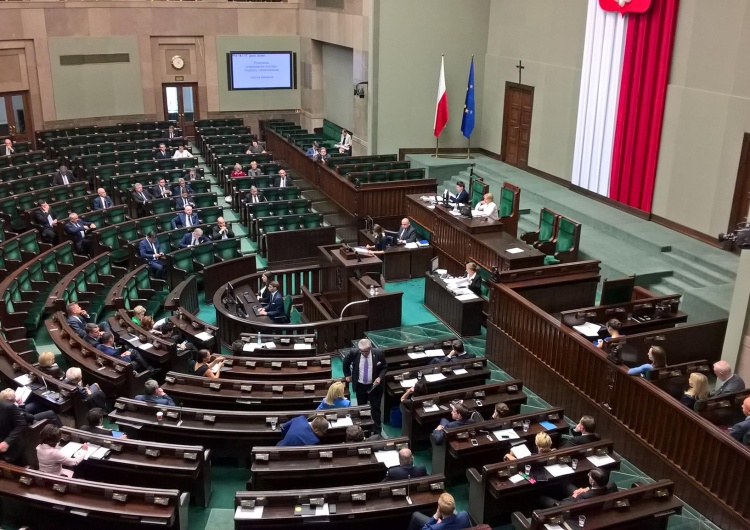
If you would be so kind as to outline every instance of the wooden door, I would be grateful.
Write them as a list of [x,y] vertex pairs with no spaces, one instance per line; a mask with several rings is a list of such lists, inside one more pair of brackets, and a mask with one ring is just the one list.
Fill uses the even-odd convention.
[[528,162],[531,122],[532,118],[534,88],[532,87],[510,82],[506,82],[501,156],[506,163],[519,167],[528,167]]
[[741,154],[729,222],[727,230],[728,232],[736,229],[738,224],[742,222],[750,222],[750,133],[745,133],[744,135]]
[[33,127],[31,121],[31,114],[29,102],[28,92],[10,92],[6,93],[0,93],[0,138],[10,137],[15,142],[28,142],[33,141]]
[[176,123],[178,127],[182,130],[182,135],[188,137],[194,137],[195,133],[194,123],[198,116],[198,87],[197,83],[175,83],[171,84],[164,84],[163,89],[164,111],[165,119]]

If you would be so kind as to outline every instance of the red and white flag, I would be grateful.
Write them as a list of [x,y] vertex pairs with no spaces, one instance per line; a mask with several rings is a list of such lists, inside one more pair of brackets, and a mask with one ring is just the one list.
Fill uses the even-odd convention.
[[445,83],[444,66],[444,57],[441,57],[441,68],[440,73],[436,107],[434,125],[434,136],[439,137],[448,120],[448,101]]

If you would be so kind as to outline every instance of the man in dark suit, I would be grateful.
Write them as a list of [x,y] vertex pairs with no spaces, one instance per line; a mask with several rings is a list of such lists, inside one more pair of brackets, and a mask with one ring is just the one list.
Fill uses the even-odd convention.
[[459,530],[469,528],[471,523],[468,513],[466,511],[456,512],[455,501],[452,495],[446,492],[441,494],[438,499],[437,506],[437,510],[431,518],[417,511],[413,513],[411,518],[407,527],[408,530]]
[[[616,492],[617,488],[616,484],[609,482],[609,475],[608,471],[597,468],[593,468],[588,474],[588,480],[589,486],[578,488],[573,484],[569,482],[564,482],[556,486],[550,492],[552,496],[544,495],[540,496],[537,501],[540,508],[550,508],[559,505],[593,498],[611,493]],[[559,501],[554,497],[556,491],[558,497],[563,499]]]
[[745,416],[745,420],[736,424],[731,428],[729,433],[732,437],[741,442],[750,430],[750,397],[747,397],[743,402],[742,407],[742,411]]
[[565,448],[572,447],[598,441],[600,438],[596,432],[596,421],[593,416],[583,415],[578,424],[574,429],[571,435],[563,435],[562,437],[563,443],[560,448]]
[[401,220],[401,226],[397,233],[396,239],[398,244],[402,244],[409,243],[417,241],[417,234],[415,229],[410,225],[410,221],[407,217]]
[[91,250],[91,241],[89,237],[90,232],[96,228],[96,225],[81,218],[76,213],[72,212],[69,216],[69,220],[65,225],[65,232],[70,236],[74,243],[76,250],[79,254],[88,255],[90,256]]
[[61,165],[56,173],[54,174],[52,182],[52,186],[57,186],[70,184],[76,182],[76,180],[73,173],[68,171],[66,166]]
[[211,240],[203,235],[203,229],[197,228],[191,233],[185,234],[179,244],[179,248],[185,248],[202,244],[206,243]]
[[91,320],[86,310],[82,309],[78,303],[74,302],[69,304],[66,309],[67,313],[67,322],[73,331],[81,338],[85,338],[87,334],[87,324],[91,323]]
[[465,185],[463,181],[458,181],[456,184],[456,193],[455,197],[450,197],[450,202],[460,204],[466,204],[470,202],[468,193],[465,189]]
[[156,154],[155,157],[156,160],[171,159],[172,157],[171,153],[166,149],[166,145],[163,143],[159,144],[159,149]]
[[435,357],[430,360],[429,364],[437,364],[445,362],[455,362],[467,359],[474,358],[475,354],[466,352],[462,341],[457,339],[452,342],[452,348],[447,356],[439,357]]
[[282,440],[275,445],[282,447],[285,446],[304,446],[315,445],[320,442],[320,438],[327,433],[329,426],[328,421],[322,416],[317,416],[309,423],[306,416],[301,415],[293,418],[285,423],[281,426]]
[[315,161],[320,161],[324,163],[328,161],[330,159],[330,155],[327,152],[327,148],[325,147],[320,147],[320,148],[317,154],[314,154],[311,158]]
[[167,138],[171,140],[171,139],[182,138],[175,131],[175,130],[174,126],[170,125],[168,129]]
[[481,290],[482,282],[481,278],[477,272],[478,267],[475,263],[469,262],[466,266],[466,271],[468,283],[467,287],[471,291],[478,296],[481,296]]
[[19,465],[24,465],[24,451],[25,445],[24,436],[27,426],[26,420],[22,411],[11,402],[4,400],[0,400],[0,441],[0,458],[9,463]]
[[191,197],[194,193],[192,187],[188,184],[184,178],[180,178],[177,186],[173,190],[173,194],[175,197],[182,196],[186,191]]
[[288,187],[293,186],[293,181],[291,177],[287,175],[286,171],[284,169],[280,169],[277,176],[274,177],[273,184],[274,187]]
[[153,274],[157,278],[164,278],[166,273],[166,268],[164,263],[159,259],[164,257],[164,253],[163,253],[155,232],[151,231],[147,235],[139,244],[139,256],[146,261]]
[[382,417],[381,406],[384,379],[387,371],[387,362],[382,350],[372,348],[372,342],[368,339],[360,339],[357,348],[352,348],[343,361],[343,371],[347,382],[352,382],[358,405],[361,406],[369,403],[371,407],[374,426],[373,425],[373,434],[381,434]]
[[93,200],[93,210],[101,210],[109,208],[113,206],[112,200],[108,197],[105,189],[100,187],[97,191],[98,197]]
[[[87,414],[87,423],[78,427],[81,430],[105,436],[113,436],[113,431],[108,429],[103,426],[103,419],[106,415],[103,409],[98,407],[90,409]],[[119,438],[123,438],[127,439],[127,435],[124,435]]]
[[731,367],[728,362],[721,360],[713,364],[713,370],[717,377],[717,384],[720,384],[719,388],[710,395],[715,396],[743,390],[745,389],[745,382],[740,376],[733,372]]
[[471,419],[472,412],[462,404],[451,404],[451,421],[446,418],[442,418],[439,425],[435,429],[431,435],[436,445],[439,445],[443,443],[445,436],[445,429],[466,425],[472,422]]
[[166,182],[164,178],[160,178],[157,184],[152,188],[151,193],[153,197],[158,198],[168,198],[172,196],[172,190],[168,187]]
[[4,139],[4,143],[2,151],[2,155],[4,155],[9,156],[14,154],[15,150],[12,145],[12,141],[8,138]]
[[259,314],[272,318],[275,323],[287,323],[288,319],[284,308],[283,295],[279,292],[280,286],[279,282],[274,280],[268,283],[268,290],[270,293],[269,303],[263,308],[259,310]]
[[136,372],[142,372],[150,369],[150,367],[146,361],[140,356],[139,352],[135,351],[122,350],[122,348],[116,348],[114,342],[114,337],[112,333],[107,332],[102,335],[100,344],[97,347],[98,350],[110,356],[119,358],[124,361],[132,363]]
[[392,467],[388,469],[385,481],[402,480],[410,478],[427,476],[427,472],[425,466],[413,466],[413,456],[412,451],[408,448],[404,448],[399,451],[399,466]]
[[42,199],[39,203],[39,207],[32,212],[32,223],[38,227],[43,242],[50,243],[54,245],[58,244],[59,240],[58,236],[54,228],[57,223],[57,216],[50,208],[49,204]]
[[245,197],[245,203],[254,203],[267,202],[267,200],[263,194],[258,192],[257,186],[251,186],[250,191]]
[[147,205],[154,197],[145,189],[143,187],[141,183],[135,183],[133,191],[131,195],[131,200],[136,204],[136,212],[139,218],[147,214]]
[[86,336],[85,334],[84,340],[89,344],[94,347],[98,347],[101,342],[101,338],[103,333],[100,329],[98,325],[94,323],[87,323],[85,326]]
[[188,206],[195,207],[195,203],[192,201],[188,192],[184,191],[182,195],[177,197],[175,200],[175,210],[179,211],[184,209]]
[[176,217],[172,220],[171,224],[173,229],[181,228],[186,227],[191,227],[200,224],[200,221],[197,213],[193,213],[192,207],[188,205],[184,209],[184,211],[178,213]]
[[213,228],[212,235],[212,239],[215,241],[222,240],[220,239],[234,238],[235,236],[230,226],[228,225],[223,217],[219,217],[216,222],[217,223]]

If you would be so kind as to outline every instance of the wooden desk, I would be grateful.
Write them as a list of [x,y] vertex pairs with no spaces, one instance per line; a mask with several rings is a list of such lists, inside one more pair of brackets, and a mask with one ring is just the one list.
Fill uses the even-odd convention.
[[[225,356],[224,368],[221,373],[221,378],[247,380],[253,379],[260,380],[287,380],[328,379],[332,377],[330,355],[326,356],[285,358],[280,356],[271,358],[251,357]],[[253,354],[258,355],[270,350],[256,349]],[[296,350],[310,353],[315,350]]]
[[380,287],[377,294],[371,295],[369,291],[361,282],[354,278],[349,278],[350,301],[366,300],[367,304],[358,304],[350,307],[347,311],[347,315],[366,315],[368,319],[367,330],[373,330],[400,327],[402,318],[402,302],[403,292],[399,291],[393,292],[387,292],[384,288]]
[[[490,267],[497,266],[500,271],[539,266],[544,264],[544,254],[503,231],[503,223],[499,221],[482,220],[485,218],[469,219],[453,216],[442,206],[431,207],[420,199],[421,195],[408,195],[406,204],[408,216],[427,229],[432,234],[431,241],[441,259],[441,266],[453,274],[463,273],[466,263],[471,257]],[[509,253],[508,250],[514,248],[523,249],[518,253]]]
[[387,470],[385,464],[377,461],[374,453],[380,451],[396,451],[409,446],[406,436],[375,441],[367,441],[356,443],[324,445],[317,445],[313,447],[255,447],[252,451],[251,479],[246,487],[250,490],[276,490],[291,489],[300,484],[313,484],[322,488],[347,486],[381,481],[385,478]]
[[[430,260],[433,258],[434,250],[432,246],[425,246],[414,249],[409,249],[402,245],[388,247],[383,254],[379,254],[383,260],[383,276],[388,281],[396,281],[407,280],[411,278],[420,278],[425,271],[429,270]],[[365,245],[374,244],[374,234],[367,230],[359,230],[359,245]]]
[[440,319],[447,326],[459,336],[475,336],[481,333],[483,298],[479,297],[464,301],[458,299],[449,291],[445,282],[436,275],[426,272],[424,305]]
[[[237,492],[235,498],[235,530],[250,529],[272,529],[305,528],[332,530],[350,530],[355,527],[359,530],[381,530],[385,528],[406,528],[412,513],[416,511],[431,515],[435,512],[438,497],[444,492],[444,478],[438,474],[414,479],[361,485],[349,488],[344,491],[340,488],[306,489],[271,491]],[[295,516],[295,505],[309,504],[312,499],[321,499],[324,503],[336,504],[336,513],[325,516]],[[242,502],[252,501],[257,506],[263,506],[262,516],[258,519],[248,518]],[[364,494],[364,500],[352,500],[353,495]],[[411,503],[406,500],[407,490]]]

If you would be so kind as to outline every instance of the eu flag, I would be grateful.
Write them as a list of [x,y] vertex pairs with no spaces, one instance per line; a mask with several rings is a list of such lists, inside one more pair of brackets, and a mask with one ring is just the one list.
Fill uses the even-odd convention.
[[472,57],[468,81],[468,85],[466,94],[464,110],[462,119],[461,130],[463,134],[466,138],[470,138],[475,125],[475,108],[474,85],[474,58]]

